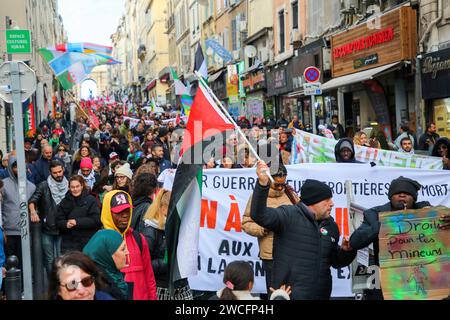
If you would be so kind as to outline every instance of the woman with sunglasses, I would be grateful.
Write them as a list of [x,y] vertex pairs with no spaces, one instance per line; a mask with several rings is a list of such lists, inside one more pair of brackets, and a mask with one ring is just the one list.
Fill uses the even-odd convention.
[[82,146],[74,155],[74,157],[72,167],[72,174],[77,174],[80,169],[81,160],[84,158],[88,157],[92,159],[93,155],[90,148],[86,146]]
[[61,202],[58,207],[56,218],[56,223],[61,233],[62,237],[61,252],[64,253],[70,251],[81,251],[84,246],[101,226],[100,215],[100,210],[96,198],[89,193],[89,190],[83,177],[77,175],[69,179],[69,191]]
[[124,274],[120,270],[129,266],[130,261],[129,252],[125,241],[120,233],[114,230],[106,229],[97,232],[84,247],[83,252],[91,258],[101,270],[111,284],[120,290],[120,299],[131,300],[133,296],[133,286],[125,282]]
[[72,158],[70,154],[68,153],[66,148],[64,144],[60,143],[57,148],[56,151],[54,158],[57,160],[61,161],[64,165],[65,171],[68,174],[70,172],[71,168]]
[[55,259],[49,278],[48,294],[49,300],[115,300],[113,288],[96,264],[90,257],[78,251],[72,251]]

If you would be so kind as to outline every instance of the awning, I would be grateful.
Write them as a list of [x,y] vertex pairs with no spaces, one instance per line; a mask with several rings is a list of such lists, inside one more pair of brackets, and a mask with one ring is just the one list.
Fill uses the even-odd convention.
[[147,86],[145,90],[148,91],[149,91],[155,87],[157,82],[157,79],[152,79],[154,80],[151,80],[149,84]]
[[304,90],[299,90],[294,92],[293,92],[287,95],[288,98],[292,98],[304,96]]
[[169,67],[165,67],[159,72],[158,76],[159,80],[163,83],[166,83],[168,80],[170,76],[170,69]]
[[328,91],[340,87],[360,82],[372,79],[377,76],[386,71],[390,69],[395,67],[400,68],[403,61],[394,63],[379,67],[359,72],[347,75],[333,79],[329,81],[322,85],[322,91]]
[[221,70],[215,73],[210,76],[209,75],[208,82],[211,83],[217,80],[222,74],[224,70]]

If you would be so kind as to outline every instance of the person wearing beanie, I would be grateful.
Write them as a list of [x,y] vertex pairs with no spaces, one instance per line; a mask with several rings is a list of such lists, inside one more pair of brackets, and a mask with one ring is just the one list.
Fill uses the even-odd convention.
[[335,154],[336,162],[339,163],[362,163],[355,159],[355,148],[352,139],[348,138],[344,138],[340,140],[339,141],[335,147]]
[[133,173],[128,162],[123,165],[121,167],[115,171],[115,176],[114,174],[115,179],[113,185],[113,190],[119,190],[127,192],[130,192],[130,188],[132,179],[133,177]]
[[342,242],[342,246],[337,245],[340,239],[338,227],[330,215],[334,204],[332,198],[332,190],[325,184],[315,180],[306,180],[301,189],[301,201],[294,205],[286,205],[276,208],[267,207],[267,199],[270,188],[270,181],[267,175],[268,167],[264,161],[259,161],[257,169],[258,181],[255,186],[251,203],[250,216],[257,224],[266,229],[274,232],[273,253],[273,266],[271,288],[278,288],[289,285],[292,289],[292,300],[326,300],[330,299],[332,288],[332,279],[330,267],[341,268],[349,265],[356,256],[356,251],[351,251],[345,238]]
[[91,192],[94,188],[95,184],[99,182],[100,178],[100,176],[93,170],[93,166],[92,161],[90,157],[85,157],[81,159],[80,166],[78,173],[85,181],[87,185],[90,188]]
[[[410,210],[421,209],[432,205],[427,201],[417,202],[418,196],[418,192],[422,186],[416,181],[406,177],[401,176],[391,181],[388,193],[389,202],[383,205],[374,207],[364,211],[364,222],[353,233],[350,238],[350,247],[354,250],[364,249],[373,243],[373,251],[369,257],[369,264],[379,266],[379,233],[380,229],[379,214],[383,212],[387,212],[403,210]],[[383,300],[383,295],[381,289],[371,289],[369,290],[364,290],[363,299],[370,300]],[[450,228],[450,215],[441,218],[442,221],[441,228],[446,229]]]

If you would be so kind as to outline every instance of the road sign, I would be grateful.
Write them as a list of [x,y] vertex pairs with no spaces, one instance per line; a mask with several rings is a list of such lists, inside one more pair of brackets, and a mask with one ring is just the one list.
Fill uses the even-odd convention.
[[[20,61],[18,62],[20,75],[21,99],[24,103],[36,90],[36,79],[35,72],[23,62]],[[9,103],[13,103],[12,91],[11,80],[11,62],[4,62],[0,67],[0,98]]]
[[304,73],[304,77],[307,82],[312,83],[319,81],[321,73],[319,69],[315,67],[309,67],[305,69]]
[[31,39],[29,30],[6,30],[6,48],[8,54],[16,54],[31,53]]
[[312,95],[321,95],[322,93],[321,83],[317,82],[313,83],[305,83],[303,86],[304,90],[304,94],[305,96]]

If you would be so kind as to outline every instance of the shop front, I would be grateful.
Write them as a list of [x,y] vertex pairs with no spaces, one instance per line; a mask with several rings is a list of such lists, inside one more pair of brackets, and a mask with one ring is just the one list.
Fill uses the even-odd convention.
[[272,100],[276,118],[280,118],[282,113],[288,120],[292,117],[297,108],[297,100],[288,96],[293,91],[292,78],[292,60],[286,60],[286,61],[277,65],[268,68],[266,73],[267,85],[267,97]]
[[[388,140],[395,138],[397,129],[401,122],[415,119],[415,82],[412,65],[415,61],[417,32],[416,27],[416,13],[411,7],[405,6],[388,12],[379,17],[335,35],[331,38],[332,70],[333,79],[323,84],[323,91],[331,98],[324,104],[337,102],[340,121],[347,130],[349,136],[361,129],[377,123]],[[414,131],[414,122],[411,127]]]
[[225,69],[221,69],[215,73],[210,76],[209,75],[208,82],[210,87],[213,91],[216,96],[222,103],[223,107],[228,107],[227,100],[226,74],[226,70]]
[[250,70],[242,76],[242,80],[243,86],[246,96],[246,101],[247,107],[245,116],[249,119],[266,117],[265,116],[268,110],[265,109],[266,82],[265,71],[263,67],[256,69]]
[[431,121],[435,123],[437,128],[437,133],[442,137],[446,137],[450,138],[450,48],[448,49],[442,50],[424,55],[424,56],[421,62],[422,82],[422,96],[426,103],[426,115],[427,123]]

